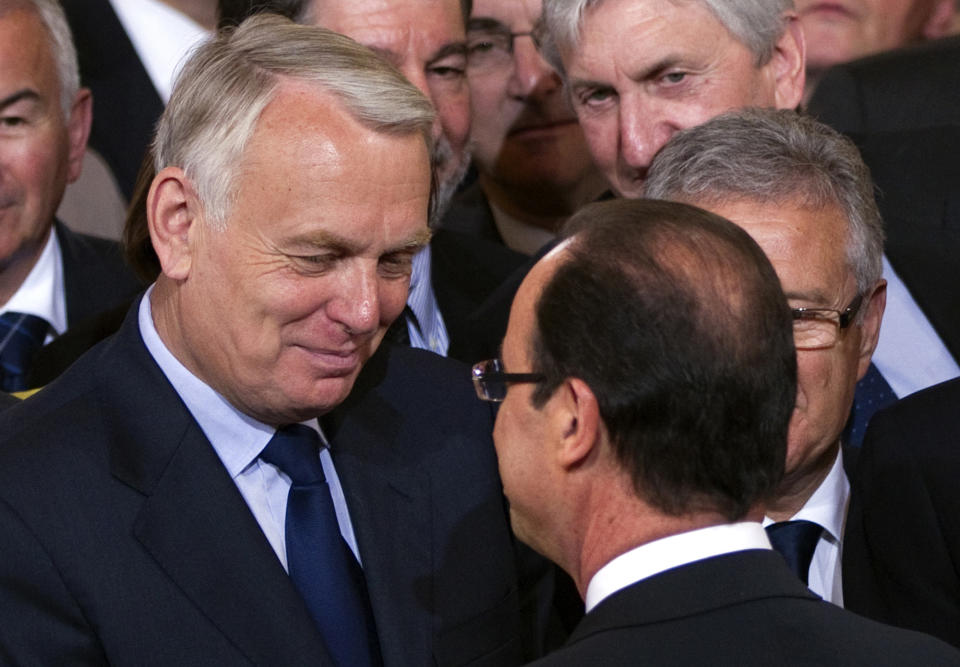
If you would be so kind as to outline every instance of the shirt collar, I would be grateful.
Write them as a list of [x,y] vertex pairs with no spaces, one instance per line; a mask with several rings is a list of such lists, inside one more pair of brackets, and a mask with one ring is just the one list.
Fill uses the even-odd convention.
[[756,522],[740,522],[738,523],[717,525],[669,536],[639,546],[615,558],[601,568],[593,577],[588,585],[585,600],[587,613],[609,596],[637,582],[673,568],[708,558],[737,551],[752,549],[771,549],[765,530]]
[[[821,525],[834,542],[840,542],[842,538],[850,492],[850,486],[843,467],[842,448],[838,448],[838,454],[828,474],[800,510],[790,520],[807,520]],[[764,526],[773,523],[772,519],[764,518]]]
[[58,335],[67,329],[66,305],[63,272],[62,253],[55,229],[51,228],[48,238],[38,259],[24,281],[7,303],[0,307],[0,314],[9,311],[22,312],[41,317],[49,323],[53,331]]

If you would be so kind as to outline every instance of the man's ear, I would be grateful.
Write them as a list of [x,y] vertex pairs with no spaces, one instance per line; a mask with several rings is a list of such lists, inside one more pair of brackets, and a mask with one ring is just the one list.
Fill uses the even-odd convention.
[[886,301],[886,281],[881,279],[877,284],[870,298],[864,305],[865,310],[863,318],[858,368],[858,379],[862,378],[867,371],[874,351],[878,343],[880,329]]
[[177,167],[166,167],[154,177],[147,199],[147,217],[151,241],[160,263],[163,274],[175,280],[182,280],[188,277],[192,263],[194,244],[202,221],[199,203],[194,187],[183,171]]
[[551,412],[550,418],[559,444],[557,452],[558,462],[562,468],[569,470],[583,463],[597,447],[601,441],[602,427],[598,405],[595,395],[586,383],[578,378],[567,378],[547,403]]
[[76,93],[67,122],[68,152],[67,157],[67,183],[73,183],[78,179],[81,173],[83,159],[90,133],[92,121],[92,95],[89,89],[82,88]]
[[775,105],[778,109],[796,109],[802,100],[806,79],[806,64],[805,39],[798,17],[791,12],[786,18],[786,28],[776,44],[770,62],[766,65],[774,79]]

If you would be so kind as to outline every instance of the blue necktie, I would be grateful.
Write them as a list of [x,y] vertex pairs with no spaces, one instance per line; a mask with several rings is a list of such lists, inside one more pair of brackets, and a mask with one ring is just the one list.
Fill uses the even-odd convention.
[[869,421],[875,412],[894,403],[897,399],[896,395],[873,363],[871,363],[865,375],[857,384],[851,413],[843,434],[843,442],[850,446],[860,447]]
[[783,556],[791,570],[807,585],[809,569],[813,554],[822,532],[823,528],[814,522],[803,520],[796,520],[776,523],[767,526],[766,530],[773,548]]
[[340,533],[332,498],[319,459],[320,436],[312,429],[299,423],[280,428],[260,454],[261,459],[277,467],[291,479],[285,522],[285,536],[289,575],[307,605],[336,664],[347,667],[381,664],[373,621],[361,568]]
[[49,323],[42,318],[34,315],[10,311],[0,316],[0,389],[7,392],[26,390],[26,378],[31,360],[36,352],[43,344],[49,329]]

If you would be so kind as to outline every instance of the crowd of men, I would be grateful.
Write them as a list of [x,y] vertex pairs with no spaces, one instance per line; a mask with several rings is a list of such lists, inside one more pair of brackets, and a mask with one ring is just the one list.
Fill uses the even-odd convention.
[[[960,279],[960,176],[953,157],[960,144],[956,38],[946,37],[958,12],[952,0],[880,0],[818,4],[789,0],[61,0],[0,0],[0,663],[16,665],[670,665],[713,664],[960,665],[960,524],[954,480],[960,471]],[[66,190],[129,199],[121,243],[73,230],[58,214]],[[110,172],[106,189],[84,178],[88,142]]]

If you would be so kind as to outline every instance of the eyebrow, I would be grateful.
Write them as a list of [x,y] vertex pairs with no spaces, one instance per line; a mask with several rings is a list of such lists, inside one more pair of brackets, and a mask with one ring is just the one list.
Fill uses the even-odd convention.
[[[350,254],[358,253],[363,246],[355,241],[329,231],[320,230],[309,235],[295,236],[286,240],[292,245],[303,244],[319,248],[328,248],[340,250]],[[432,230],[424,229],[408,239],[400,242],[397,246],[385,250],[385,254],[407,250],[417,250],[427,245],[432,237]]]
[[[662,58],[655,62],[646,66],[629,76],[630,81],[642,81],[653,77],[677,65],[682,59],[681,55],[672,54]],[[571,88],[614,88],[613,84],[588,79],[570,78]]]
[[451,56],[467,56],[467,47],[465,41],[459,41],[446,44],[439,49],[428,61],[428,65]]
[[0,101],[0,109],[14,104],[22,100],[27,100],[40,102],[41,98],[38,92],[32,89],[26,88],[18,91],[8,96]]
[[801,292],[791,291],[783,293],[788,300],[797,300],[820,304],[829,303],[829,299],[826,293],[820,290],[814,290],[810,292]]
[[509,27],[501,21],[492,18],[482,17],[477,18],[471,18],[467,26],[467,31],[500,32],[509,32]]

